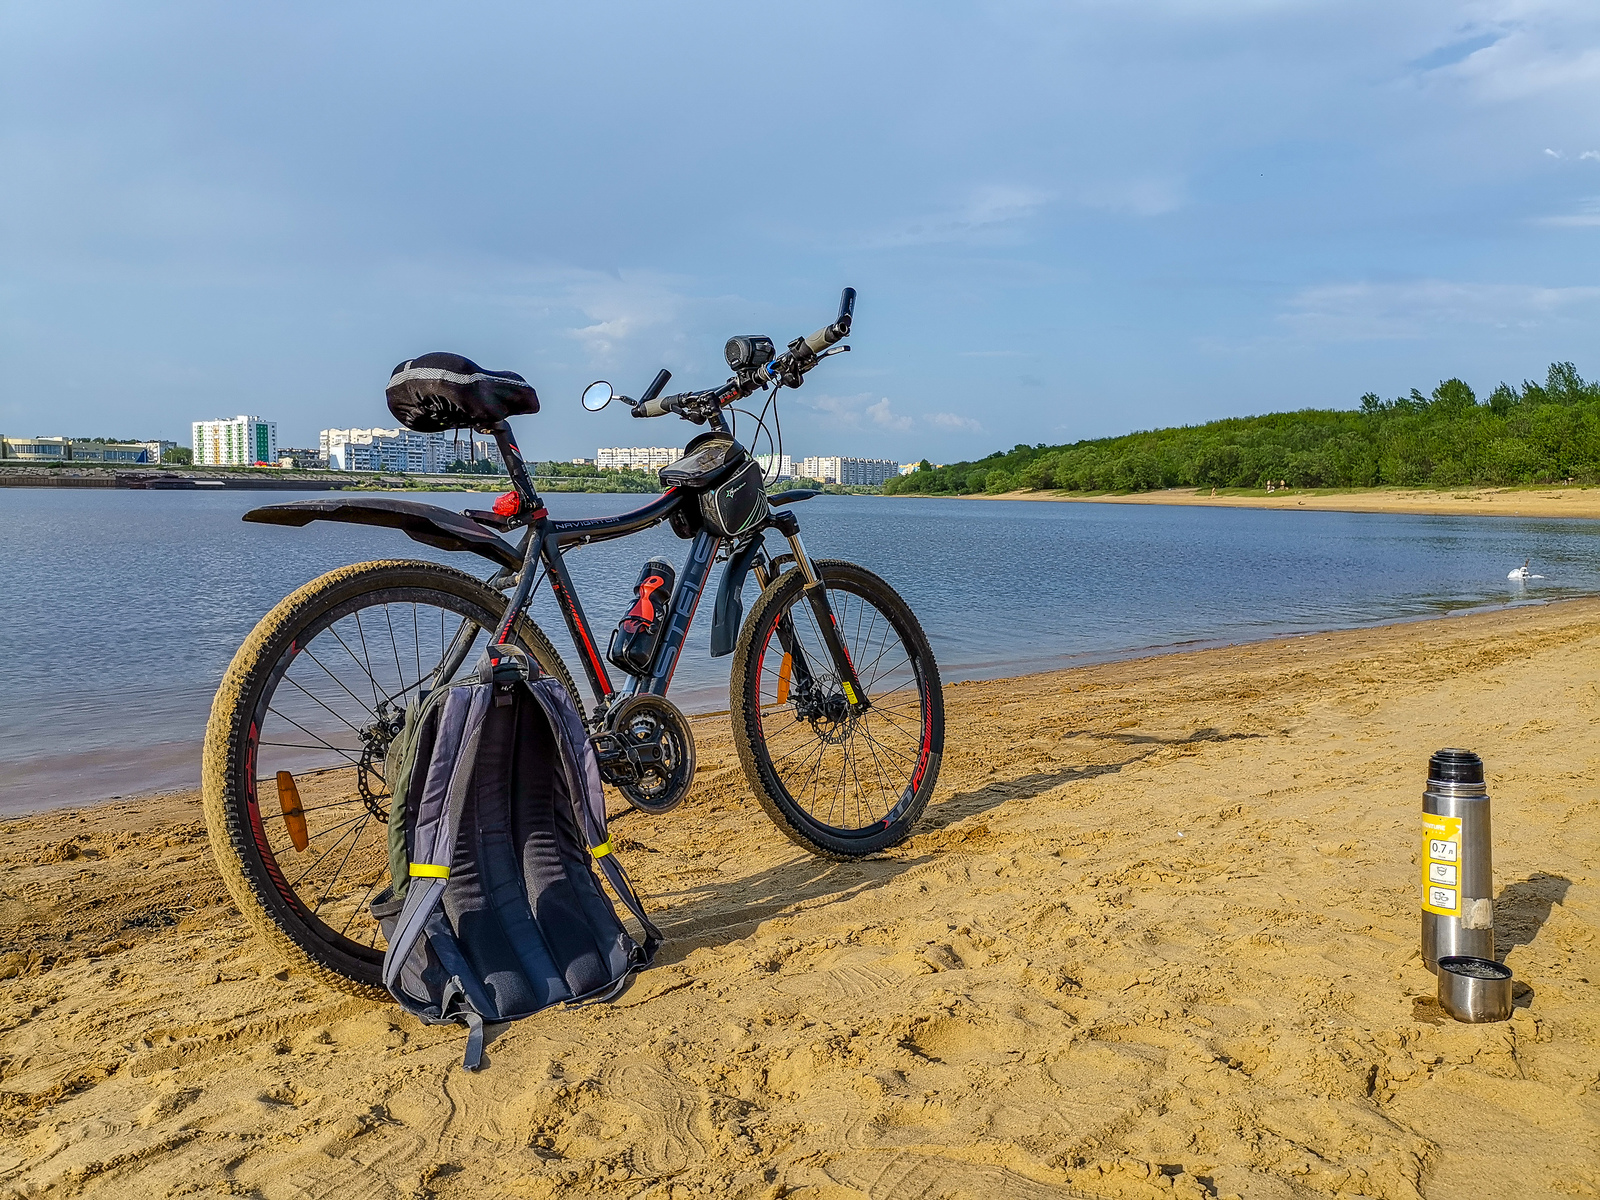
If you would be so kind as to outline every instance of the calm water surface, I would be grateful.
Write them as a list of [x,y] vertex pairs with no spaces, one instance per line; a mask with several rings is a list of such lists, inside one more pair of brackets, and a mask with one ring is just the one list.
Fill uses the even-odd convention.
[[[1444,614],[1459,609],[1600,593],[1600,523],[1530,519],[1315,513],[1125,505],[821,497],[796,508],[812,555],[850,558],[884,575],[908,599],[926,628],[946,681],[1017,674],[1179,646],[1221,643]],[[0,693],[0,811],[17,811],[197,785],[200,743],[213,691],[234,651],[256,621],[285,594],[328,569],[376,557],[423,557],[487,575],[486,561],[421,546],[396,531],[321,523],[299,530],[241,523],[241,513],[294,494],[0,489],[0,659],[7,669]],[[602,642],[626,608],[639,563],[655,553],[681,563],[684,545],[663,527],[623,541],[577,551],[568,558],[587,612]],[[708,658],[710,604],[705,605],[674,681],[673,698],[690,710],[724,710],[730,658]],[[638,505],[640,497],[572,494],[547,498],[556,517],[598,516]],[[534,613],[582,679],[546,591],[535,602]],[[1507,572],[1531,555],[1541,580],[1509,582]],[[449,509],[486,504],[479,495],[430,497]]]

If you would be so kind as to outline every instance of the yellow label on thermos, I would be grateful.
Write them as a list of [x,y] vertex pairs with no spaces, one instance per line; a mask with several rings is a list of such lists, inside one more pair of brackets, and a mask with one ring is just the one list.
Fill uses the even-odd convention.
[[1461,910],[1461,818],[1426,814],[1422,818],[1421,872],[1423,909],[1438,915],[1459,917]]

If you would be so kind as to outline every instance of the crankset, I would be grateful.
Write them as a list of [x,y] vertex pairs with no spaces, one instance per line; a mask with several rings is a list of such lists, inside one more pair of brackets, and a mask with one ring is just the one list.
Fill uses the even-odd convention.
[[692,734],[681,710],[663,697],[641,693],[622,702],[607,715],[606,730],[592,737],[603,781],[618,788],[630,805],[641,811],[654,814],[663,813],[677,806],[687,795],[695,773],[695,750]]

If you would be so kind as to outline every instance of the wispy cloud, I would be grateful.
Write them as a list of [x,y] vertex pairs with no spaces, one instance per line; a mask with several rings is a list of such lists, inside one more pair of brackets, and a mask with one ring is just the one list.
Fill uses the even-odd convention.
[[1600,303],[1600,286],[1547,287],[1534,285],[1421,280],[1412,282],[1335,284],[1306,288],[1292,298],[1279,321],[1303,337],[1323,341],[1401,340],[1426,336],[1443,326],[1475,325],[1517,330],[1573,315],[1575,310]]
[[822,417],[835,428],[857,430],[875,428],[902,431],[910,429],[914,423],[911,417],[894,411],[892,400],[887,397],[873,398],[872,392],[843,396],[802,392],[797,395],[794,402]]
[[948,412],[936,412],[929,414],[928,419],[930,424],[942,429],[959,432],[977,433],[982,431],[983,427],[977,420],[957,414]]
[[1590,197],[1580,202],[1576,212],[1542,217],[1535,220],[1536,224],[1553,227],[1591,227],[1600,226],[1600,197]]
[[1050,201],[1051,196],[1042,190],[1025,186],[993,184],[977,188],[953,205],[912,219],[898,227],[869,236],[868,243],[873,249],[956,242],[1010,242],[1019,239],[1021,226]]
[[1147,176],[1128,179],[1106,181],[1087,185],[1080,189],[1076,197],[1079,204],[1088,208],[1141,217],[1155,217],[1178,210],[1187,202],[1186,185],[1182,179],[1170,176]]

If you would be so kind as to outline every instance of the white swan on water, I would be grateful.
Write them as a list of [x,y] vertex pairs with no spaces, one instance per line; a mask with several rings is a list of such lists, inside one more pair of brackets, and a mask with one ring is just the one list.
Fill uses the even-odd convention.
[[1528,558],[1520,568],[1516,568],[1509,572],[1507,578],[1513,580],[1543,579],[1542,575],[1531,574],[1530,569],[1531,558]]

